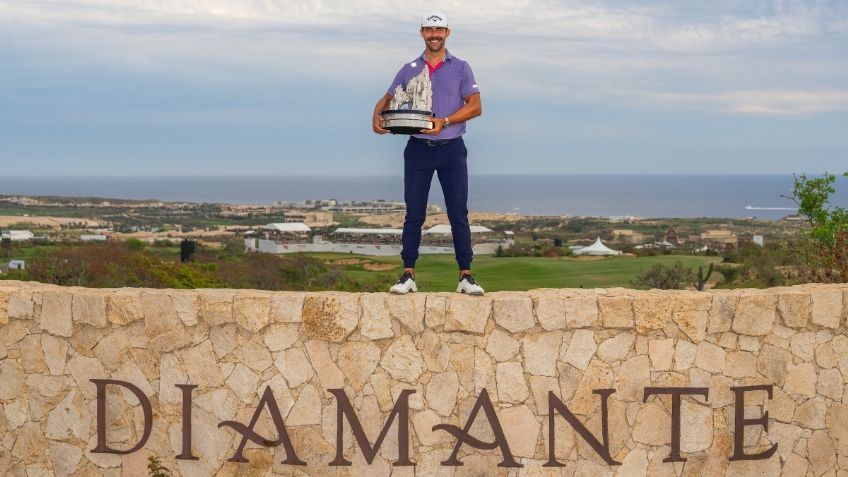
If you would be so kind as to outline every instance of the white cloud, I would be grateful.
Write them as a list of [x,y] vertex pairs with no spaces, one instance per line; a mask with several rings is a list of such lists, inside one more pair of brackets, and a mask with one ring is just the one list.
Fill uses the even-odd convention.
[[[443,4],[454,27],[453,43],[474,66],[483,89],[506,96],[558,102],[579,101],[613,102],[630,107],[698,109],[731,113],[802,114],[848,110],[842,89],[848,76],[848,8],[845,1],[727,0],[719,3],[608,1],[604,2],[491,0]],[[421,46],[414,32],[419,15],[432,7],[430,1],[370,0],[351,2],[310,0],[116,0],[16,1],[0,0],[0,37],[44,63],[44,68],[93,62],[141,73],[206,84],[241,84],[249,77],[270,77],[285,81],[293,72],[322,78],[370,83],[393,73],[398,58],[405,60]],[[366,63],[370,67],[354,76],[345,69]]]

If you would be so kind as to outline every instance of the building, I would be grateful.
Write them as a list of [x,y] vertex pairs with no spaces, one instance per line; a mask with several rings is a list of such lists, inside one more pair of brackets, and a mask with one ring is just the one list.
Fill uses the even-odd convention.
[[[389,201],[380,199],[369,201],[341,201],[333,199],[327,199],[325,200],[311,200],[296,202],[278,201],[274,202],[274,207],[287,209],[306,210],[317,210],[355,215],[384,215],[405,212],[405,203],[398,201]],[[427,214],[439,213],[443,212],[442,206],[434,205],[428,205],[427,210]]]
[[310,241],[311,228],[303,223],[271,223],[263,226],[264,235],[267,240],[282,241],[289,243],[306,243]]
[[108,241],[108,236],[104,234],[85,234],[80,236],[80,241],[84,242],[103,241]]
[[666,231],[665,236],[665,242],[675,246],[679,245],[679,237],[678,233],[675,228],[671,228]]
[[0,238],[7,239],[13,241],[29,241],[33,239],[34,235],[31,231],[27,230],[7,230],[0,233]]
[[[330,233],[331,239],[326,241],[321,235],[311,235],[311,229],[304,224],[284,223],[282,224],[269,224],[263,227],[261,238],[251,233],[245,233],[244,243],[246,251],[256,251],[270,253],[323,252],[350,253],[377,256],[398,256],[402,248],[402,229],[339,228]],[[422,241],[419,250],[419,254],[454,254],[450,225],[442,224],[422,231]],[[498,247],[507,248],[514,244],[514,235],[495,236],[495,232],[484,226],[471,226],[473,252],[477,255],[496,254]]]
[[8,269],[11,270],[15,269],[20,270],[25,270],[26,268],[26,264],[24,260],[11,260],[8,264]]
[[699,235],[697,240],[701,243],[705,245],[721,246],[722,247],[728,245],[737,245],[738,239],[736,235],[730,230],[705,230]]
[[312,228],[328,227],[334,225],[333,218],[333,212],[327,211],[305,211],[291,210],[284,213],[284,219],[285,223],[303,223]]

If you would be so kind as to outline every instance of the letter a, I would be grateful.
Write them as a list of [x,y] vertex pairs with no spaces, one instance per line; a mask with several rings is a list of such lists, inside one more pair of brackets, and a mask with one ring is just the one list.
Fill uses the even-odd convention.
[[[304,461],[299,460],[296,454],[271,388],[267,386],[248,427],[236,421],[223,421],[217,427],[229,426],[243,435],[242,439],[234,456],[227,461],[234,462],[249,462],[242,454],[248,440],[260,445],[268,447],[276,447],[283,443],[287,458],[281,463],[291,465],[307,465]],[[275,440],[267,439],[252,430],[257,423],[263,408],[267,406],[279,438]]]
[[[483,388],[471,411],[464,428],[446,424],[434,425],[433,430],[444,430],[457,438],[457,442],[449,459],[443,462],[442,465],[449,466],[462,466],[463,464],[457,457],[462,445],[466,444],[477,449],[490,450],[500,447],[503,456],[503,460],[497,467],[524,467],[517,463],[512,455],[506,438],[486,389]],[[470,436],[469,432],[478,413],[482,407],[496,439],[492,443],[485,442]]]

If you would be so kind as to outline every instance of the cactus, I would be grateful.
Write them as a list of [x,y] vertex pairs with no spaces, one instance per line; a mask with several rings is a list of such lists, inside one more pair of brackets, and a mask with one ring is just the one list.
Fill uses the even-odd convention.
[[703,266],[699,266],[698,273],[697,281],[693,283],[693,287],[694,286],[700,291],[704,291],[705,283],[710,277],[713,271],[714,265],[713,263],[710,263],[705,277],[704,274]]

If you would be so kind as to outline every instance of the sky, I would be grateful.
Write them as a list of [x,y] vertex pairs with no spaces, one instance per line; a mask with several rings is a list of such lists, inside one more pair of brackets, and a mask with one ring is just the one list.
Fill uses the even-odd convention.
[[371,111],[400,67],[420,54],[424,46],[418,33],[421,17],[434,7],[446,13],[453,29],[447,49],[470,63],[481,91],[483,115],[469,122],[466,138],[471,174],[656,174],[840,172],[848,168],[848,4],[845,0],[713,0],[487,1],[139,0],[0,0],[0,174],[11,176],[66,175],[401,175],[404,136],[378,136],[371,132]]

